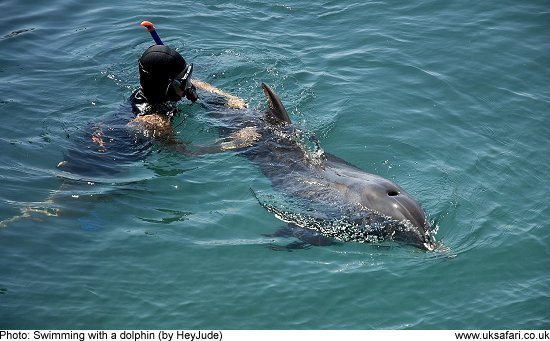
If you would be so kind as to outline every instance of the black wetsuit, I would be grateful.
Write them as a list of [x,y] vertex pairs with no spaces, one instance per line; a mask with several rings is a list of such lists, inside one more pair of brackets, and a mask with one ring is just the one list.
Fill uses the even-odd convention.
[[101,122],[86,127],[84,133],[76,137],[73,145],[64,154],[64,161],[59,168],[64,171],[69,172],[80,177],[108,177],[120,172],[126,167],[145,158],[151,149],[152,140],[146,137],[137,129],[127,126],[136,116],[146,114],[152,110],[152,106],[148,105],[147,100],[140,90],[135,90],[127,102],[113,115]]

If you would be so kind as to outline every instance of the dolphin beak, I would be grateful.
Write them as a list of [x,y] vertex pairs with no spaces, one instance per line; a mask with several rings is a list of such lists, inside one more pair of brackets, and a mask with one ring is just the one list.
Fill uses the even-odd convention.
[[428,251],[434,251],[437,247],[434,243],[430,242],[426,243],[423,243],[424,248]]

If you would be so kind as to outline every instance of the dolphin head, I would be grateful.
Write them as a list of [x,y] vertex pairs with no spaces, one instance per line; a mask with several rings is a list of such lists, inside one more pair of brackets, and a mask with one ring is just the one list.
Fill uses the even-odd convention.
[[370,174],[361,187],[360,202],[362,206],[379,213],[395,222],[390,230],[392,239],[406,244],[410,244],[423,249],[431,251],[435,249],[435,244],[430,234],[430,224],[420,204],[410,195],[400,187],[389,180]]
[[339,192],[338,200],[348,207],[353,207],[352,211],[357,214],[353,219],[354,224],[370,227],[371,232],[368,227],[366,232],[383,239],[391,239],[427,250],[434,250],[435,246],[431,234],[431,227],[421,206],[416,200],[401,187],[389,180],[380,176],[366,172],[351,164],[333,155],[327,153],[322,176],[327,179],[325,186]]

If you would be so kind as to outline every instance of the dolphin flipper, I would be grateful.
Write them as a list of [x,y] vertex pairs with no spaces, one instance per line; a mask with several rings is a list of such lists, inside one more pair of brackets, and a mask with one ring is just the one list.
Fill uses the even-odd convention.
[[309,229],[300,227],[290,222],[286,227],[281,228],[272,234],[264,234],[264,236],[269,237],[297,238],[299,240],[283,246],[277,245],[270,245],[270,249],[277,251],[290,251],[298,249],[307,249],[313,246],[330,246],[337,243],[332,238],[326,237],[316,231]]
[[264,91],[264,93],[267,99],[269,108],[266,114],[267,118],[270,123],[279,124],[290,124],[291,121],[287,112],[280,99],[270,87],[267,84],[263,83],[261,85]]

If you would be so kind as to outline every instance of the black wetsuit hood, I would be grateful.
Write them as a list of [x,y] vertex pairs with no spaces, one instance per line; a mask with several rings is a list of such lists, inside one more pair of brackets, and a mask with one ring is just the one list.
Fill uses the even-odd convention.
[[148,102],[151,104],[169,101],[177,101],[181,99],[174,91],[170,84],[178,75],[184,71],[187,65],[185,60],[176,50],[164,45],[153,45],[145,51],[139,60],[139,68],[141,89]]

